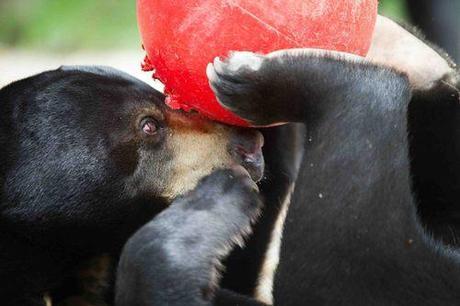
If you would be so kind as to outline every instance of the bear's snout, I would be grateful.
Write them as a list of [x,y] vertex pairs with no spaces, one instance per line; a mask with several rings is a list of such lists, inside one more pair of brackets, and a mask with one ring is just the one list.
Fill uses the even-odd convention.
[[265,164],[263,155],[262,148],[264,144],[264,140],[263,136],[259,131],[253,130],[240,130],[242,131],[233,136],[229,144],[229,148],[231,153],[242,166],[245,167],[251,176],[252,179],[257,182],[261,180],[263,176]]

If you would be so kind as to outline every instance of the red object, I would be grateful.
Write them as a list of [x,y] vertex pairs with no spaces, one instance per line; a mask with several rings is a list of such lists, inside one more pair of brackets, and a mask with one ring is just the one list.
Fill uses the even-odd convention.
[[305,47],[342,51],[364,56],[368,51],[377,15],[378,0],[179,0],[137,0],[137,12],[140,32],[147,55],[144,70],[155,70],[154,77],[165,83],[165,91],[168,96],[167,103],[171,108],[188,110],[194,109],[212,119],[235,125],[248,126],[248,123],[220,106],[208,84],[205,67],[217,56],[227,56],[230,50],[249,51],[265,53],[281,49]]

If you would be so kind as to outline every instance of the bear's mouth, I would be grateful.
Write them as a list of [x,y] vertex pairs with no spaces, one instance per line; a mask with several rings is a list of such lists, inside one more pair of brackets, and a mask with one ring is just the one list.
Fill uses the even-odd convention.
[[246,183],[251,186],[254,191],[259,192],[259,188],[257,184],[262,178],[262,176],[259,178],[256,177],[256,180],[253,175],[251,175],[247,169],[241,165],[238,165],[233,167],[233,170],[243,176],[246,176],[247,178]]
[[246,170],[254,182],[258,182],[262,179],[264,175],[265,163],[263,154],[264,138],[261,132],[256,130],[243,130],[236,134],[236,136],[230,143],[230,151],[234,160]]
[[264,159],[262,152],[256,154],[252,154],[251,156],[244,158],[244,159],[241,163],[242,167],[246,170],[251,178],[254,182],[258,182],[261,181],[264,175],[265,164]]

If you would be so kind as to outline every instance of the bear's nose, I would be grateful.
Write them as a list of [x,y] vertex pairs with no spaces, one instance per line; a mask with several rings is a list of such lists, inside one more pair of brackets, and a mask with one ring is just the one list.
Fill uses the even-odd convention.
[[264,143],[264,139],[262,134],[258,131],[254,130],[243,130],[234,137],[231,144],[232,152],[237,160],[249,173],[254,181],[259,181],[262,179],[264,171],[264,159],[262,149]]

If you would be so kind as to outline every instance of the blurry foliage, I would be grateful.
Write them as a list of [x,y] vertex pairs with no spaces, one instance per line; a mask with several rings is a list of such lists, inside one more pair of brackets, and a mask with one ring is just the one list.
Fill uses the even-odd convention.
[[135,0],[0,0],[0,44],[17,47],[47,49],[58,51],[66,51],[91,48],[126,48],[139,47],[139,38],[136,23]]
[[[128,48],[139,48],[140,44],[136,23],[135,0],[0,0],[0,46],[48,50],[67,52],[81,49]],[[405,13],[401,0],[380,0],[380,11],[398,19],[404,19]]]
[[399,21],[403,21],[408,19],[407,14],[407,9],[406,4],[404,0],[379,0],[379,12],[384,15],[392,18]]

